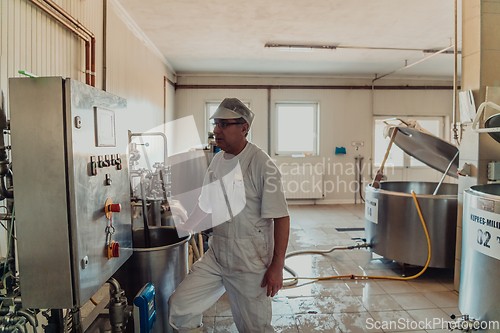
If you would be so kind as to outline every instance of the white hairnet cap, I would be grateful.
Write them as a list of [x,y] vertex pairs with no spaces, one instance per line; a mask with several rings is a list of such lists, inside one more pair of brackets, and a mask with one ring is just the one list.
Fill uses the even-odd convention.
[[253,120],[255,115],[246,105],[236,98],[225,98],[221,103],[215,112],[209,119],[233,119],[242,118],[251,126]]

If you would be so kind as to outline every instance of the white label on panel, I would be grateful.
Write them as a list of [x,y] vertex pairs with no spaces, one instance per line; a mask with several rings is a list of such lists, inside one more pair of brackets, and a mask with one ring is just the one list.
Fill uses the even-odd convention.
[[99,107],[94,107],[95,111],[95,115],[96,147],[116,147],[115,122],[115,111],[109,110]]
[[364,147],[364,141],[352,141],[351,144],[351,146],[356,147]]
[[466,229],[468,237],[469,246],[482,253],[493,258],[500,260],[500,214],[497,214],[473,208],[470,208],[468,216],[465,216],[466,224]]
[[374,198],[372,194],[369,192],[366,193],[365,204],[365,219],[366,219],[374,223],[378,223],[378,199]]

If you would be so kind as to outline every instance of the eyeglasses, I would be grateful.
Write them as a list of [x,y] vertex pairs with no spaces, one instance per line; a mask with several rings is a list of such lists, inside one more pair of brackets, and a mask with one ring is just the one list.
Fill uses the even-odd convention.
[[215,127],[219,126],[219,128],[224,129],[231,125],[243,124],[246,122],[237,122],[219,121],[213,121],[212,123],[214,126]]

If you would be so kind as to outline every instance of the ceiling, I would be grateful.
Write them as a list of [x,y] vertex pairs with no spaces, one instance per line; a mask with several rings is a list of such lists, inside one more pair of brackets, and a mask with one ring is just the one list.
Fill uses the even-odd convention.
[[[135,22],[165,57],[178,74],[220,73],[313,75],[380,76],[402,68],[429,56],[420,51],[426,49],[440,50],[453,44],[455,0],[244,0],[118,0]],[[454,65],[454,54],[438,54],[413,66],[398,71],[391,75],[400,76],[453,77]],[[296,52],[263,47],[267,43],[338,46],[337,50],[320,50]],[[461,42],[461,1],[458,1],[459,11],[458,41]],[[399,50],[383,50],[370,48],[396,48]],[[342,47],[363,47],[358,49]]]

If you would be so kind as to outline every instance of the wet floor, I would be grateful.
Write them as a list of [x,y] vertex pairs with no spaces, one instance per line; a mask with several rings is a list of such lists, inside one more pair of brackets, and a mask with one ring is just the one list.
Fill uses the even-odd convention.
[[[300,280],[297,286],[281,290],[273,299],[273,318],[272,323],[276,332],[333,332],[337,333],[356,332],[430,332],[434,333],[449,332],[445,326],[450,314],[459,314],[458,305],[458,295],[453,289],[453,270],[435,269],[428,269],[423,275],[414,280],[405,281],[383,280],[329,280],[312,282],[308,280]],[[364,232],[359,230],[349,231],[340,228],[364,228],[364,204],[352,205],[325,205],[289,206],[291,218],[291,231],[287,252],[311,249],[326,250],[336,246],[353,245],[353,237],[364,237]],[[364,250],[335,251],[326,255],[308,255],[289,258],[286,263],[300,275],[307,277],[349,275],[401,276],[402,270],[400,265]],[[204,332],[237,332],[233,321],[227,296],[223,295],[215,305],[204,313]],[[420,272],[419,266],[407,270],[407,276]]]

